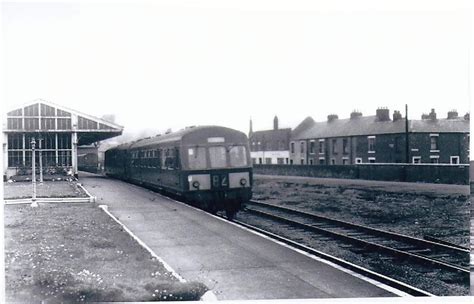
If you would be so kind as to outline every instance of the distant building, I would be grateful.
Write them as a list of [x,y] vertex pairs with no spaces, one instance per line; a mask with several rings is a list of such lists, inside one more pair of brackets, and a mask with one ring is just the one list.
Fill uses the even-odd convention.
[[37,100],[7,112],[3,120],[3,131],[4,139],[3,143],[4,179],[16,175],[31,174],[32,168],[32,142],[35,141],[35,156],[36,170],[38,170],[41,161],[44,170],[54,170],[58,169],[70,171],[76,176],[78,171],[78,146],[87,145],[122,134],[123,128],[113,123],[42,100]]
[[253,132],[252,127],[252,121],[250,121],[250,127],[249,138],[251,154],[251,157],[254,164],[289,164],[289,145],[291,133],[291,128],[279,129],[277,115],[274,118],[274,125],[272,130],[259,131]]
[[293,132],[290,142],[290,162],[297,164],[320,165],[339,165],[365,163],[426,163],[465,164],[469,163],[469,113],[460,118],[455,110],[450,111],[446,119],[437,119],[434,109],[428,114],[424,114],[421,120],[409,120],[408,124],[399,111],[394,111],[392,119],[387,108],[378,108],[375,116],[363,116],[361,112],[353,111],[348,119],[339,119],[337,115],[331,114],[325,122],[315,122],[310,118],[306,118]]

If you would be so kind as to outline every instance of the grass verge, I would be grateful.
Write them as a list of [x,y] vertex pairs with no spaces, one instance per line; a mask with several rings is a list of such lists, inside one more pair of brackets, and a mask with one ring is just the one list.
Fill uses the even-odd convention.
[[107,301],[120,301],[197,300],[208,290],[204,284],[197,282],[181,283],[154,258],[125,232],[122,228],[100,209],[92,205],[76,204],[41,204],[39,208],[32,208],[26,205],[5,205],[5,252],[6,300],[10,302],[19,301],[31,302],[44,301],[48,302]]
[[[38,181],[36,189],[37,191],[37,197],[50,198],[58,198],[81,197],[88,197],[88,196],[81,187],[78,187],[76,182],[60,181],[44,181],[41,185]],[[13,199],[30,198],[32,197],[33,187],[31,182],[16,182],[12,183],[4,183],[4,199]]]

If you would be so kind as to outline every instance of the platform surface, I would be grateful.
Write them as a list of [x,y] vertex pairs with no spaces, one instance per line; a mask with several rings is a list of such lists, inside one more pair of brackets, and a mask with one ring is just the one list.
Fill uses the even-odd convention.
[[109,211],[123,223],[186,280],[196,280],[204,283],[214,292],[219,300],[278,299],[377,297],[396,296],[388,291],[361,279],[281,245],[200,211],[174,201],[146,189],[120,181],[85,173],[80,176],[80,181],[90,193],[98,198],[97,203],[108,205]]

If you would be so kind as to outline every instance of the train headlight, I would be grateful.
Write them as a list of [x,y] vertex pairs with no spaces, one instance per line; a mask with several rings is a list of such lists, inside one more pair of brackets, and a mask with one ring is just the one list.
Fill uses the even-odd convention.
[[245,178],[241,178],[240,180],[240,184],[241,186],[245,186],[247,184],[247,180]]
[[192,184],[193,187],[197,189],[199,188],[200,184],[198,181],[194,181]]

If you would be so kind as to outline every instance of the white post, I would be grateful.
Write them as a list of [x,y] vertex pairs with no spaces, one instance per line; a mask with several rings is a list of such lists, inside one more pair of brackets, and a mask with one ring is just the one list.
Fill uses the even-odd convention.
[[35,143],[35,138],[33,137],[31,142],[32,154],[32,175],[33,193],[31,207],[38,207],[38,205],[36,201],[36,178],[35,165],[36,167],[35,160],[35,147],[36,141]]
[[73,170],[73,174],[76,178],[78,174],[77,153],[77,141],[78,143],[77,132],[75,131],[73,131],[72,136],[72,143],[71,158]]
[[41,137],[38,139],[39,143],[39,163],[40,177],[39,179],[41,185],[43,182],[43,174],[42,157],[42,143],[43,139]]

